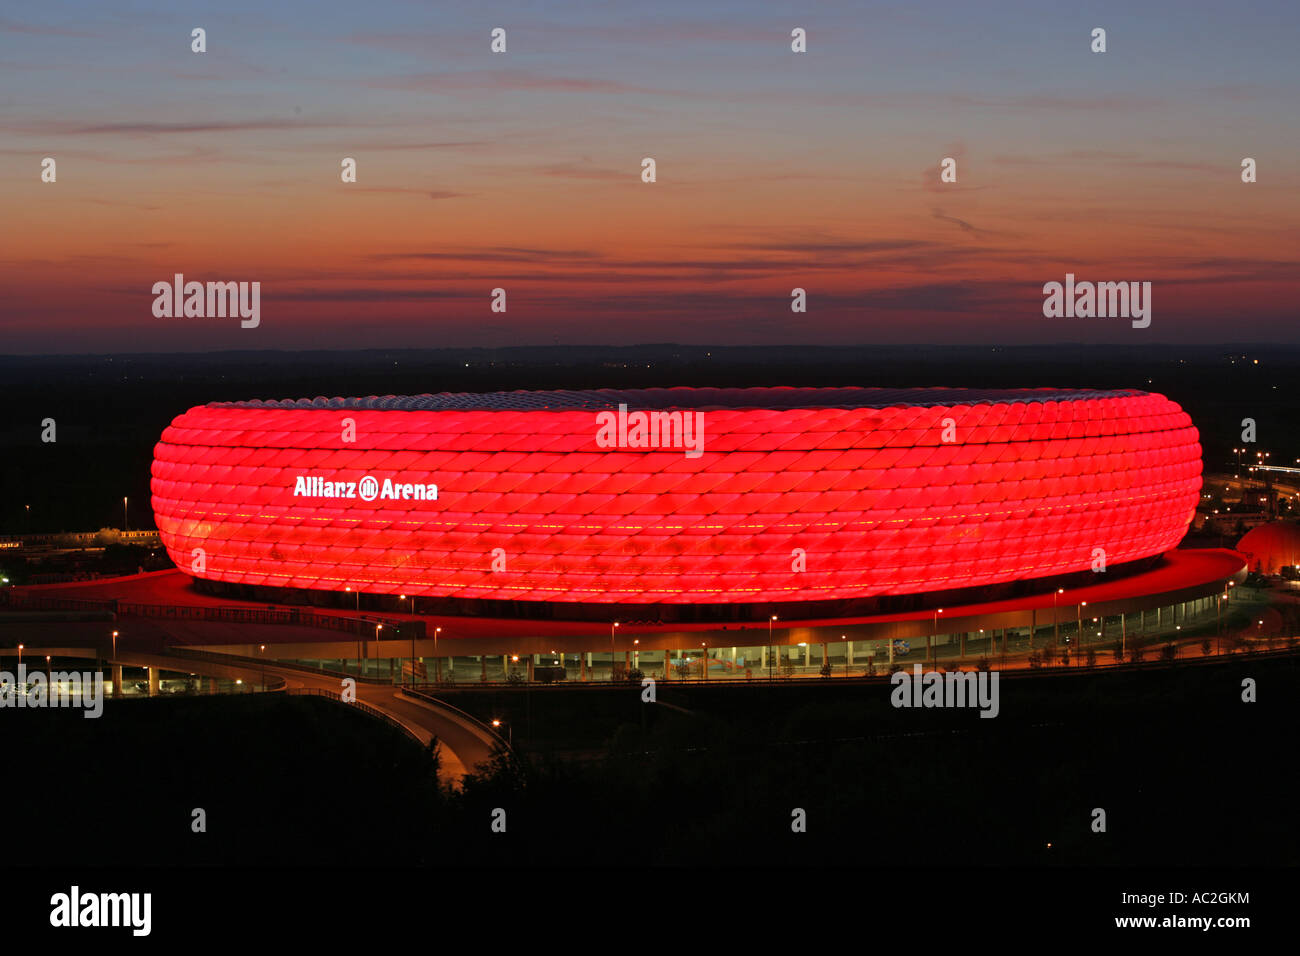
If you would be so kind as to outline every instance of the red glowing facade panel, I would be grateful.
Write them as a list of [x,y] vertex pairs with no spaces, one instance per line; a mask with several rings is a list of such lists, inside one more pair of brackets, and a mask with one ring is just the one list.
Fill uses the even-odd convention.
[[1178,545],[1193,515],[1202,483],[1198,433],[1181,407],[1162,396],[1138,391],[775,389],[507,393],[211,404],[177,416],[158,444],[152,469],[153,508],[162,539],[176,565],[198,577],[237,583],[375,593],[583,603],[743,603],[841,599],[958,589],[1070,573],[1157,555]]

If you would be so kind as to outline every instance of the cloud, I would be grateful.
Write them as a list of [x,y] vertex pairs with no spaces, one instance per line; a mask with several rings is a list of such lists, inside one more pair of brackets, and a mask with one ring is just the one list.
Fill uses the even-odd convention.
[[285,131],[361,127],[379,125],[362,123],[352,120],[335,119],[316,121],[265,118],[258,119],[227,121],[142,122],[126,122],[91,124],[71,121],[10,124],[7,128],[13,131],[39,135],[162,135],[219,132],[265,131]]
[[672,91],[635,86],[615,81],[591,78],[563,77],[518,70],[471,70],[458,72],[428,72],[389,77],[370,81],[365,85],[375,88],[421,92],[546,92],[617,94],[682,95]]
[[981,234],[985,231],[974,226],[970,223],[962,219],[950,216],[944,214],[943,210],[935,208],[932,212],[933,218],[952,223],[956,225],[965,232],[973,234]]
[[9,33],[17,33],[33,35],[92,38],[98,34],[62,27],[24,23],[0,16],[0,32]]
[[433,200],[449,199],[467,197],[474,194],[445,190],[432,190],[415,188],[393,187],[363,186],[352,184],[345,191],[349,193],[387,193],[421,195]]

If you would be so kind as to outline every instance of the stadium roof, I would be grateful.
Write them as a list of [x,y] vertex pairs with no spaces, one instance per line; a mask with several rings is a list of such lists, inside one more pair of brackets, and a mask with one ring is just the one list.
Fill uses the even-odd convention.
[[871,388],[799,388],[785,387],[737,388],[676,388],[533,391],[464,392],[411,395],[239,401],[210,403],[210,407],[286,409],[358,409],[416,411],[496,411],[529,410],[539,411],[612,410],[622,404],[631,409],[705,409],[884,408],[900,406],[946,406],[1009,403],[1040,403],[1143,396],[1148,393],[1140,390],[1059,389]]

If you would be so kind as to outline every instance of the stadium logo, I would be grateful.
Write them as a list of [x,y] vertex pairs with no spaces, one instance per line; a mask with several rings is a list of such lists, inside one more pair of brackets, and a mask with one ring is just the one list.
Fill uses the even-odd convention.
[[618,412],[604,411],[596,415],[597,434],[596,443],[600,448],[668,449],[683,448],[687,458],[700,458],[703,451],[703,412],[659,411],[648,412],[638,411],[629,414],[627,404],[619,404]]
[[373,476],[367,475],[355,482],[328,479],[318,475],[298,475],[295,481],[293,497],[332,499],[358,499],[369,502],[376,499],[401,500],[438,500],[438,488],[436,484],[395,482],[390,478],[386,478],[381,482]]

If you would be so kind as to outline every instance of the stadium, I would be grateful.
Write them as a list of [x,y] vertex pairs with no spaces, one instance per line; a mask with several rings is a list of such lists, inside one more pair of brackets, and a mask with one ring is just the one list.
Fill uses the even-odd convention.
[[893,657],[900,643],[924,637],[928,652],[980,644],[988,654],[1068,622],[1085,641],[1084,606],[1103,640],[1134,627],[1210,612],[1229,583],[1244,576],[1243,561],[1230,551],[1178,551],[1202,490],[1198,431],[1176,402],[1144,391],[819,388],[667,389],[436,394],[207,404],[176,417],[157,445],[152,471],[153,509],[163,545],[198,590],[228,600],[342,607],[407,617],[422,641],[408,656],[471,654],[583,655],[583,673],[601,649],[630,665],[655,648],[666,671],[674,650],[711,648],[723,657],[795,644],[808,665],[818,644],[822,661]]

